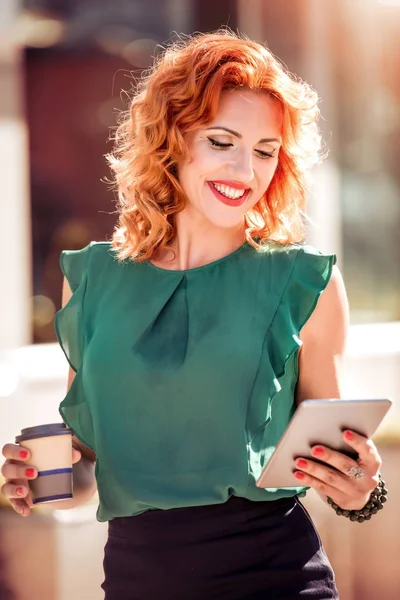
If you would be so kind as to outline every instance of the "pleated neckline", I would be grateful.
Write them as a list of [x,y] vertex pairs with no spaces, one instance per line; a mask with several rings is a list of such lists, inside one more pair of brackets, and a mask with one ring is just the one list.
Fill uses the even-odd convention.
[[196,272],[204,270],[221,264],[231,259],[240,254],[243,249],[249,245],[246,240],[244,243],[235,250],[228,254],[220,258],[200,266],[187,269],[168,269],[156,266],[148,260],[143,263],[152,269],[159,272],[163,273],[178,274],[182,275]]

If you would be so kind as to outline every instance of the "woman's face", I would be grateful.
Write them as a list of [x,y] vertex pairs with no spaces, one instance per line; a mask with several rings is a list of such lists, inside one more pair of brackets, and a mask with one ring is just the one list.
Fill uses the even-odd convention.
[[281,145],[281,132],[282,118],[279,103],[263,92],[233,90],[223,93],[217,114],[213,123],[187,134],[189,153],[188,158],[178,164],[178,174],[181,185],[187,197],[188,202],[184,212],[197,217],[202,217],[212,225],[225,228],[236,227],[242,223],[245,213],[255,205],[268,188],[277,167],[279,150]]

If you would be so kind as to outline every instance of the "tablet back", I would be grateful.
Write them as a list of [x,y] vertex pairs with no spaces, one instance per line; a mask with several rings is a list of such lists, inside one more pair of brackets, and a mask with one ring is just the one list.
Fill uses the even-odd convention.
[[357,458],[352,448],[343,441],[342,432],[346,429],[350,429],[371,438],[392,404],[391,400],[385,399],[351,400],[335,400],[305,400],[299,405],[274,452],[256,483],[259,488],[271,488],[298,487],[298,481],[292,476],[295,469],[294,460],[299,457],[309,458],[318,462],[310,453],[310,448],[318,443],[340,451]]

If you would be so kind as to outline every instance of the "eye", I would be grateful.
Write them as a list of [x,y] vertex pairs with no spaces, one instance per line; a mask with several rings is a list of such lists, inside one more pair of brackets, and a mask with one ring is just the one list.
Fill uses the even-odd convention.
[[256,150],[256,151],[261,159],[274,158],[276,155],[273,153],[264,152],[260,150]]
[[215,148],[225,149],[230,147],[234,147],[232,143],[223,143],[216,140],[210,137],[208,137],[208,139],[212,146],[217,147]]

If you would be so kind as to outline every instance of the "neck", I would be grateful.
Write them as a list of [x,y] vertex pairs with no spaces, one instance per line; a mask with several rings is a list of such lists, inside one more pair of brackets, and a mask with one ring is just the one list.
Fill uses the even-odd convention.
[[244,222],[232,228],[221,228],[210,225],[210,223],[193,219],[193,215],[189,216],[183,211],[176,216],[177,235],[170,247],[175,256],[169,251],[163,256],[157,257],[155,263],[162,263],[172,269],[186,270],[199,267],[209,263],[220,259],[238,249],[245,241],[245,231]]

